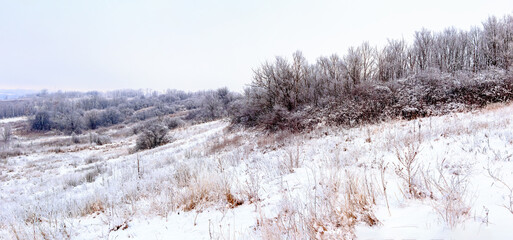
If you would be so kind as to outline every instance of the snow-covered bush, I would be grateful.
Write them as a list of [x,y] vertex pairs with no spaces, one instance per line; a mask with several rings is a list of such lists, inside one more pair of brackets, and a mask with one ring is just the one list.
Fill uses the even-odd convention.
[[166,125],[168,129],[172,130],[179,127],[183,126],[185,123],[181,118],[175,117],[171,117],[173,118],[166,118],[165,121],[165,125]]
[[111,139],[109,136],[105,135],[97,134],[99,133],[90,132],[89,135],[89,142],[90,144],[94,143],[97,145],[101,145],[99,146],[106,144],[111,143],[112,140]]
[[71,136],[71,142],[77,144],[81,143],[81,138],[77,134],[73,132]]
[[154,148],[169,142],[169,139],[167,135],[169,129],[162,124],[158,122],[148,122],[144,127],[139,134],[137,138],[136,143],[135,150],[141,150]]
[[46,111],[40,111],[36,113],[34,117],[31,121],[31,126],[32,130],[41,131],[50,130],[53,124],[50,118],[50,113]]

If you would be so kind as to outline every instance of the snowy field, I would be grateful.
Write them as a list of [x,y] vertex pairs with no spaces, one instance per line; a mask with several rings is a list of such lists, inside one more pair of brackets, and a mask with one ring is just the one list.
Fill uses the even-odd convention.
[[[513,239],[513,105],[496,104],[479,111],[405,121],[396,121],[350,129],[323,126],[304,134],[277,133],[268,135],[255,131],[228,128],[228,121],[217,121],[180,128],[170,132],[173,142],[155,149],[132,153],[136,137],[126,128],[111,128],[102,133],[111,137],[111,144],[72,143],[70,136],[30,135],[17,134],[9,144],[2,146],[2,151],[15,148],[24,150],[21,155],[0,159],[0,239],[337,239]],[[17,121],[3,120],[0,124],[11,124]],[[84,133],[80,138],[87,139],[89,133]]]
[[27,117],[15,117],[17,118],[12,118],[0,119],[0,124],[7,123],[17,122],[27,120]]

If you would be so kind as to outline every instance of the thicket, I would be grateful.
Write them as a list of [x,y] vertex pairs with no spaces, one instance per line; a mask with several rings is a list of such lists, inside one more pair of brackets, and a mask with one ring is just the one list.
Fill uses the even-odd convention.
[[371,47],[367,41],[357,48],[351,47],[345,56],[341,57],[335,54],[329,57],[321,57],[313,64],[307,62],[300,51],[294,53],[291,61],[277,56],[274,62],[267,62],[255,69],[252,84],[244,91],[244,97],[238,104],[237,111],[233,113],[233,123],[248,126],[260,126],[270,130],[287,130],[300,131],[319,123],[331,124],[354,125],[401,117],[408,119],[424,116],[483,106],[489,103],[510,100],[513,96],[513,76],[510,72],[513,61],[513,16],[508,15],[500,19],[491,16],[479,27],[473,27],[469,32],[449,28],[441,32],[432,32],[425,29],[415,32],[413,43],[408,45],[404,40],[391,40],[381,49]]

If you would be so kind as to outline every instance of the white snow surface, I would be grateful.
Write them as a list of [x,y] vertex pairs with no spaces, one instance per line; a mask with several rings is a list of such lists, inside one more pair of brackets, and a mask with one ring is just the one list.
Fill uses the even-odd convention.
[[8,118],[0,119],[0,124],[5,123],[9,123],[23,121],[27,120],[27,117],[15,117],[13,118]]
[[[513,239],[513,214],[510,210],[513,182],[513,104],[495,104],[479,111],[424,118],[410,121],[399,120],[349,129],[338,127],[319,126],[316,130],[301,134],[265,134],[256,130],[228,129],[228,121],[216,121],[180,128],[169,132],[174,141],[154,149],[133,153],[129,151],[135,141],[135,137],[115,140],[105,146],[85,145],[82,149],[59,152],[41,151],[0,160],[0,239],[61,239],[272,239],[310,238],[333,239],[349,238],[366,239]],[[364,210],[354,213],[356,221],[353,225],[342,215],[332,215],[352,208],[347,202],[348,184],[351,179],[363,184],[374,202]],[[415,159],[416,173],[413,180],[421,196],[409,195],[406,181],[401,177],[398,156],[406,156],[409,147],[416,147]],[[371,226],[363,220],[367,213],[379,221]],[[226,196],[228,192],[241,203],[232,205]],[[98,176],[88,180],[83,176],[97,170]],[[386,165],[383,183],[379,170]],[[100,160],[88,163],[90,156],[97,156]],[[20,145],[31,143],[19,137]]]

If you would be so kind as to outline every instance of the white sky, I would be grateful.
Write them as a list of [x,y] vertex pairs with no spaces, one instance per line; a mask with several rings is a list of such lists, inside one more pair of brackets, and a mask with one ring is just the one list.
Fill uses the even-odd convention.
[[388,1],[327,1],[279,0],[242,1],[230,0],[216,1],[100,0],[0,0],[0,89],[21,89],[104,90],[133,88],[197,90],[210,89],[226,86],[233,90],[240,91],[251,82],[252,70],[267,60],[272,60],[277,55],[289,57],[295,50],[301,50],[309,61],[315,61],[317,57],[334,53],[344,55],[348,47],[368,41],[373,45],[381,45],[389,39],[411,39],[415,31],[425,27],[431,30],[440,30],[452,26],[466,30],[475,25],[479,25],[490,15],[502,16],[513,13],[513,2],[509,0],[463,1],[434,0],[430,1],[396,0]]

